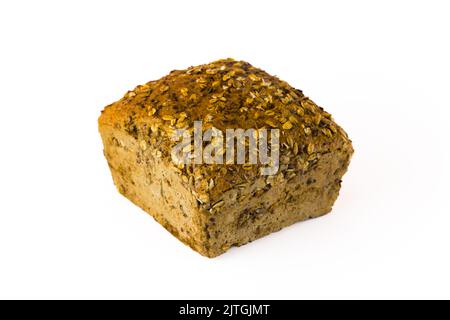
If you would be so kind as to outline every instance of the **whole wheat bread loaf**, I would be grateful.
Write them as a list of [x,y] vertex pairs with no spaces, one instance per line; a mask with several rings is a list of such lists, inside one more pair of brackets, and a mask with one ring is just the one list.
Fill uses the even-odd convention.
[[[172,234],[198,252],[208,257],[214,257],[223,253],[233,246],[240,246],[302,220],[320,216],[329,212],[339,193],[342,177],[346,171],[353,153],[352,144],[344,130],[335,123],[330,115],[301,92],[279,79],[245,62],[231,59],[223,59],[212,63],[175,71],[160,79],[141,85],[130,91],[120,100],[106,107],[99,118],[99,128],[104,146],[104,153],[109,165],[115,185],[122,194],[151,215]],[[178,142],[173,139],[174,131],[181,129],[192,130],[195,121],[202,121],[204,131],[211,127],[223,132],[229,129],[279,129],[279,167],[275,174],[262,175],[263,164],[242,164],[232,163],[218,164],[194,163],[184,164],[175,162],[171,153]]]

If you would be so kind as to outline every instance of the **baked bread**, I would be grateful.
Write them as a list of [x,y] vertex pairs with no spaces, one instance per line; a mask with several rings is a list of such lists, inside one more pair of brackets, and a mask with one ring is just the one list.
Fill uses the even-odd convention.
[[[353,153],[352,144],[344,130],[335,123],[330,115],[301,92],[275,77],[242,61],[223,59],[212,63],[175,71],[160,79],[138,86],[118,101],[106,107],[99,118],[99,128],[104,146],[104,152],[116,186],[123,195],[147,212],[176,237],[204,256],[213,257],[220,255],[233,246],[240,246],[302,220],[320,216],[329,212],[338,195],[342,177],[346,171]],[[246,164],[229,161],[223,164],[193,162],[192,145],[184,146],[181,154],[188,154],[191,162],[176,161],[173,151],[179,142],[174,139],[174,134],[185,129],[192,134],[195,121],[202,121],[204,131],[212,129],[225,133],[227,129],[271,129],[271,135],[279,140],[278,148],[273,144],[268,148],[278,152],[278,168],[273,162]],[[263,172],[269,165],[273,170],[268,174]]]

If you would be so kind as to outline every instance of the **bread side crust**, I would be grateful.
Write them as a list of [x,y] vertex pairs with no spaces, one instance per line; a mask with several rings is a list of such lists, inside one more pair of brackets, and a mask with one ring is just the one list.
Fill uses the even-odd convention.
[[206,234],[202,227],[204,220],[194,196],[183,186],[179,175],[173,170],[173,166],[154,156],[155,150],[150,147],[144,150],[140,147],[138,141],[125,132],[112,126],[101,124],[100,131],[104,145],[104,153],[111,171],[113,180],[119,192],[150,215],[174,236],[193,249],[203,255],[208,256],[208,252],[205,248]]

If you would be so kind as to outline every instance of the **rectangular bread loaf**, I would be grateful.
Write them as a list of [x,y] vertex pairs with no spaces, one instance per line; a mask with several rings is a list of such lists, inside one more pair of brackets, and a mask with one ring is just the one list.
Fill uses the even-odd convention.
[[344,130],[335,123],[330,115],[300,91],[246,62],[224,59],[208,64],[174,71],[159,80],[142,85],[129,92],[120,100],[106,107],[99,119],[99,128],[104,146],[104,153],[109,165],[114,182],[120,193],[147,212],[176,237],[204,256],[213,257],[220,255],[233,246],[240,246],[302,220],[320,216],[329,212],[338,195],[342,177],[346,171],[353,153],[352,144]]

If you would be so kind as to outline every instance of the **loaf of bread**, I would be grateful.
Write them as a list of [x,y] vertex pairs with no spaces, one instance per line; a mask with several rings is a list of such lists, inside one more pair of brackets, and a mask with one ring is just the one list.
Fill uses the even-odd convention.
[[[339,193],[342,177],[346,171],[353,153],[352,144],[344,130],[334,122],[331,116],[302,93],[285,82],[245,62],[231,59],[223,59],[212,63],[175,71],[160,79],[138,86],[118,101],[106,107],[99,118],[99,128],[104,146],[104,153],[110,168],[115,185],[122,194],[149,214],[176,237],[204,256],[216,257],[234,246],[240,246],[300,221],[320,216],[329,212]],[[240,129],[251,134],[244,136],[244,143],[238,142],[232,145],[229,158],[221,142],[228,141],[227,131]],[[251,135],[257,136],[256,142],[269,142],[265,153],[277,156],[255,163],[250,163],[251,154],[258,156],[264,149],[251,149]],[[206,137],[196,145],[191,134],[206,132],[214,132],[210,140]],[[203,157],[210,146],[220,146],[211,153],[215,160],[226,159],[222,162]],[[235,159],[242,149],[245,157],[244,162]],[[186,143],[180,145],[180,138],[191,135]],[[260,140],[263,130],[267,131],[266,140]],[[240,143],[244,148],[238,150]]]

